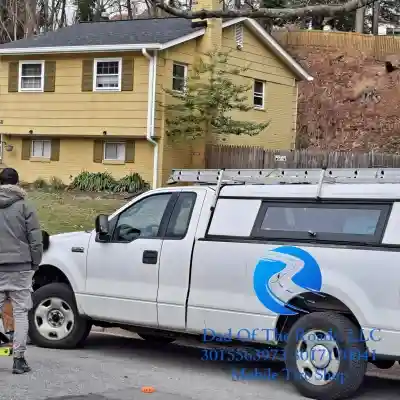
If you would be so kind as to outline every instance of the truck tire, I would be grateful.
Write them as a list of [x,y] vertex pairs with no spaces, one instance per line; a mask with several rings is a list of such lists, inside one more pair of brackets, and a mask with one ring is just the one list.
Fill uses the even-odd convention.
[[352,397],[362,384],[366,372],[368,361],[368,355],[365,343],[360,337],[360,329],[350,320],[343,315],[332,312],[315,312],[304,316],[297,320],[291,329],[287,338],[285,357],[286,361],[286,379],[291,381],[300,394],[308,398],[319,400],[339,400]]
[[150,342],[156,346],[165,346],[174,342],[176,339],[172,337],[162,336],[155,334],[140,333],[138,336],[145,340]]
[[29,313],[29,336],[33,344],[40,347],[64,349],[70,349],[82,346],[90,332],[92,323],[79,315],[76,304],[74,293],[68,285],[60,283],[51,283],[40,288],[32,294],[33,306]]

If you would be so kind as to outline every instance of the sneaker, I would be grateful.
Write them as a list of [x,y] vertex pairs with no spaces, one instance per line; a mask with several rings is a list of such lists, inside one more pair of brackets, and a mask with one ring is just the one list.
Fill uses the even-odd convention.
[[13,368],[12,373],[15,374],[23,374],[31,371],[31,369],[27,363],[24,357],[15,357],[13,363]]

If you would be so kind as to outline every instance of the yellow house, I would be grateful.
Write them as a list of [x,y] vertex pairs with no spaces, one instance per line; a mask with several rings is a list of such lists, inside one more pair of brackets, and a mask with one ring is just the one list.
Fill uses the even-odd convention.
[[[155,188],[164,184],[172,168],[204,167],[204,145],[189,143],[178,146],[168,140],[165,131],[165,109],[159,105],[166,100],[163,87],[181,90],[189,69],[200,55],[217,47],[225,51],[231,50],[230,64],[239,66],[250,65],[242,79],[252,83],[254,89],[250,96],[254,110],[244,113],[240,118],[255,121],[270,121],[270,126],[256,137],[228,137],[227,144],[259,145],[269,148],[288,149],[294,147],[297,110],[297,85],[300,80],[312,80],[311,76],[263,30],[256,21],[245,18],[222,20],[193,21],[181,18],[163,18],[77,24],[38,36],[0,45],[0,110],[1,160],[3,164],[18,169],[22,181],[31,182],[38,178],[48,179],[54,175],[67,183],[84,169],[92,172],[109,171],[116,179],[136,171]],[[197,5],[206,8],[216,7],[217,0],[208,5],[203,0]]]

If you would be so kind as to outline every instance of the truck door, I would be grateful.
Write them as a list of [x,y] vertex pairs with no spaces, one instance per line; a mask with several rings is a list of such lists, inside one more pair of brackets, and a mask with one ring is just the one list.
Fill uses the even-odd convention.
[[153,193],[142,198],[125,209],[110,222],[111,233],[109,242],[105,243],[97,241],[95,233],[90,240],[87,261],[86,295],[82,299],[85,312],[95,318],[112,321],[143,324],[150,326],[157,326],[157,307],[156,303],[158,287],[160,260],[163,238],[175,203],[179,195],[179,191]]
[[157,300],[158,308],[158,322],[160,328],[185,329],[186,321],[186,305],[190,281],[190,272],[192,253],[196,232],[206,193],[206,189],[200,187],[195,189],[183,190],[179,195],[169,221],[162,245],[159,278],[159,287]]

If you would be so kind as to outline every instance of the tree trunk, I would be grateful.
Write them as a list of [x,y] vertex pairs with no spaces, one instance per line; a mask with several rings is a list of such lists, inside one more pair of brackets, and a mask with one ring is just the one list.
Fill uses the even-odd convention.
[[380,8],[380,4],[379,1],[375,1],[373,4],[373,8],[372,25],[372,34],[374,35],[378,35],[379,19]]
[[127,7],[128,19],[131,20],[133,19],[133,12],[132,7],[131,0],[127,0],[126,5]]
[[356,10],[355,27],[355,32],[362,33],[364,32],[364,25],[365,17],[366,7],[361,7]]

